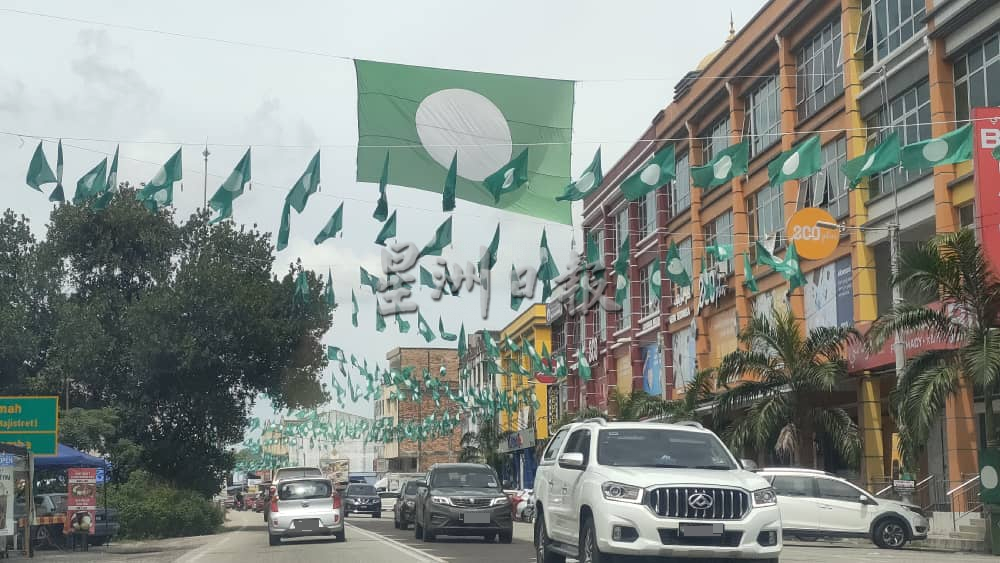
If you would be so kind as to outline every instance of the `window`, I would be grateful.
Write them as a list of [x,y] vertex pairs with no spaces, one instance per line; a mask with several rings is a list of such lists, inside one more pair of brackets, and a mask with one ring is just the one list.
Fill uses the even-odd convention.
[[925,13],[925,0],[871,0],[875,9],[872,15],[876,60],[883,59],[916,34],[924,26],[923,21]]
[[598,435],[597,456],[599,465],[634,467],[691,468],[730,470],[738,468],[731,456],[717,437],[710,432],[693,432],[681,430],[637,428],[599,430]]
[[[625,289],[625,293],[623,301],[621,305],[621,310],[618,314],[617,319],[617,325],[616,330],[623,330],[631,326],[631,283],[626,283]],[[618,277],[616,273],[616,284]],[[626,277],[626,282],[628,281]]]
[[578,329],[577,335],[576,348],[579,353],[585,353],[585,343],[587,335],[586,333],[587,323],[587,315],[584,313],[579,313],[576,318],[577,329]]
[[729,117],[727,116],[712,124],[702,135],[702,165],[707,164],[720,151],[728,147],[730,143],[730,130]]
[[[330,498],[333,492],[332,482],[325,480],[294,481],[278,485],[278,499],[283,501],[288,500],[300,500],[311,499]],[[372,494],[374,494],[374,487],[372,487]]]
[[[927,83],[922,83],[890,101],[888,105],[888,116],[883,108],[868,118],[868,149],[870,150],[894,130],[899,134],[901,146],[931,138],[929,88]],[[902,187],[927,174],[929,170],[908,170],[898,167],[872,177],[870,181],[870,196],[873,197]]]
[[644,318],[660,311],[660,298],[656,296],[652,289],[650,282],[658,262],[654,260],[640,270],[640,280],[642,308],[641,315]]
[[640,225],[640,240],[644,239],[654,233],[657,227],[657,207],[656,202],[657,194],[657,190],[653,190],[648,193],[638,202]]
[[816,496],[814,491],[813,478],[801,476],[779,476],[773,478],[772,485],[777,495],[793,497],[812,497]]
[[552,323],[552,352],[561,351],[565,350],[567,342],[566,341],[567,336],[566,331],[566,319],[564,315]]
[[[755,237],[773,236],[781,232],[784,225],[784,214],[783,210],[784,198],[782,184],[765,186],[753,195],[754,204],[750,206],[753,217],[750,223],[755,229]],[[780,236],[776,240],[780,242]]]
[[[705,238],[706,246],[720,244],[729,245],[733,245],[733,216],[732,211],[728,211],[706,224],[705,231]],[[707,267],[713,267],[718,261],[714,255],[710,255],[706,252]],[[733,265],[731,260],[725,261],[724,272],[727,273],[733,272]]]
[[604,306],[599,303],[596,307],[598,319],[597,338],[598,341],[603,342],[606,340],[608,323],[607,322],[607,311]]
[[562,430],[557,433],[555,437],[553,437],[543,455],[543,461],[554,461],[563,442],[568,434],[568,430]]
[[1000,105],[1000,34],[994,34],[965,54],[954,60],[954,68],[957,120],[969,120],[972,107]]
[[778,78],[773,75],[753,90],[747,98],[750,140],[750,155],[754,156],[759,154],[779,141],[781,136],[781,117],[779,97]]
[[862,493],[857,489],[845,483],[831,479],[823,478],[817,479],[819,497],[825,499],[854,502],[858,502]]
[[628,208],[627,206],[617,214],[615,224],[615,239],[613,252],[616,257],[619,255],[619,251],[624,239],[629,232],[628,212]]
[[677,244],[681,262],[689,276],[693,276],[693,262],[692,243],[692,239],[689,237]]
[[675,174],[675,180],[671,183],[670,204],[671,218],[675,217],[690,207],[691,201],[691,191],[690,162],[688,153],[676,159]]
[[966,228],[975,229],[975,208],[974,203],[971,203],[958,208],[959,228]]
[[799,192],[803,207],[823,207],[836,219],[846,217],[849,213],[847,184],[841,167],[846,161],[846,142],[844,138],[840,138],[827,144],[822,147],[823,168],[819,173],[800,180]]
[[798,117],[800,121],[812,115],[842,93],[844,89],[843,72],[843,65],[839,63],[841,56],[842,37],[840,20],[836,19],[822,27],[801,48],[798,54],[797,81],[797,105]]
[[586,429],[581,429],[576,431],[570,436],[566,447],[564,453],[582,453],[584,458],[584,465],[588,464],[590,452],[590,431]]

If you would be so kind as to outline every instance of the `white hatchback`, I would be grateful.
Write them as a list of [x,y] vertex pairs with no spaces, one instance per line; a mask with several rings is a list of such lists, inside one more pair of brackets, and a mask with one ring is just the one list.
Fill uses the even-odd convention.
[[278,545],[282,538],[310,536],[333,536],[337,542],[345,540],[342,500],[330,480],[323,478],[284,479],[273,487],[267,519],[269,545]]
[[777,495],[784,535],[809,541],[821,538],[854,537],[870,538],[880,548],[902,548],[908,541],[926,539],[930,524],[920,507],[886,499],[878,499],[849,481],[822,471],[796,468],[768,468],[759,470],[758,474],[770,482]]

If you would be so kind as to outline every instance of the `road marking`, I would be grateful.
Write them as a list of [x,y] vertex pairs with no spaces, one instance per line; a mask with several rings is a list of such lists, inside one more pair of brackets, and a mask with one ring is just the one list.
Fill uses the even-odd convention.
[[447,563],[445,559],[436,556],[422,551],[386,536],[372,532],[351,524],[345,524],[355,532],[372,539],[384,542],[398,551],[407,555],[413,557],[422,562],[441,563]]
[[211,549],[219,547],[231,540],[235,535],[243,531],[246,527],[245,525],[227,533],[217,542],[211,542],[189,553],[182,555],[173,561],[176,563],[194,563],[209,553]]

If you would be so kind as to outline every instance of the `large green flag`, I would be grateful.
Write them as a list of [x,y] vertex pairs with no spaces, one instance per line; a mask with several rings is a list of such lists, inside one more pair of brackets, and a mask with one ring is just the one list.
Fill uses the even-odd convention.
[[29,186],[37,191],[42,192],[40,186],[46,184],[56,182],[56,177],[45,156],[43,148],[43,143],[40,141],[34,152],[27,171],[26,182]]
[[690,173],[694,187],[710,189],[723,185],[736,177],[747,173],[749,157],[749,142],[745,140],[741,142],[723,149],[706,165],[691,167]]
[[379,197],[375,211],[373,213],[373,218],[379,221],[385,221],[388,215],[388,205],[386,189],[387,189],[389,170],[389,153],[387,149],[384,160],[381,173],[379,177]]
[[108,160],[105,157],[102,161],[78,180],[76,188],[72,201],[73,205],[79,205],[89,201],[107,190],[106,177]]
[[901,165],[907,169],[923,169],[945,164],[954,164],[972,159],[972,123],[936,138],[910,144],[903,147],[901,153]]
[[286,200],[283,206],[276,246],[276,250],[280,251],[286,248],[288,243],[290,231],[290,213],[291,207],[286,197]]
[[522,186],[528,185],[528,150],[526,146],[516,157],[483,180],[483,185],[494,196],[494,204],[499,204],[502,196],[512,193]]
[[649,275],[650,293],[657,298],[662,298],[662,265],[658,256],[654,262]]
[[620,187],[625,199],[632,201],[640,200],[650,192],[672,180],[675,176],[675,159],[674,148],[673,144],[668,144],[657,152],[631,176],[623,182]]
[[137,196],[151,212],[173,204],[173,187],[175,182],[182,181],[183,177],[182,160],[182,149],[179,148],[158,171],[154,177],[142,187]]
[[898,133],[893,132],[874,148],[858,157],[851,159],[840,167],[848,181],[851,188],[856,187],[863,179],[890,169],[898,165],[901,158],[901,153]]
[[616,277],[616,287],[614,299],[618,305],[623,305],[624,302],[628,295],[629,280],[626,273],[619,273]]
[[602,166],[601,161],[601,149],[599,146],[591,162],[577,181],[568,184],[564,189],[563,193],[554,199],[557,201],[577,201],[583,199],[599,187],[603,180]]
[[291,189],[286,198],[290,204],[298,213],[302,213],[310,196],[318,190],[321,180],[320,152],[318,151],[311,160],[306,169]]
[[320,233],[318,233],[313,242],[318,245],[331,238],[335,237],[343,229],[343,203],[341,203],[332,215],[331,217]]
[[758,264],[770,266],[775,271],[781,274],[790,284],[790,290],[805,285],[807,281],[801,269],[794,242],[789,245],[784,259],[780,259],[770,253],[759,240],[756,244],[757,258]]
[[358,318],[359,308],[358,302],[353,288],[351,292],[352,310],[352,324],[355,328],[359,326]]
[[771,185],[779,184],[786,181],[800,179],[814,174],[822,169],[822,157],[819,136],[815,135],[800,143],[788,151],[782,152],[772,161],[768,165],[768,172]]
[[436,335],[430,326],[418,310],[417,317],[418,331],[428,344],[436,339]]
[[426,244],[419,254],[420,257],[427,256],[440,256],[443,249],[452,243],[452,217],[448,217],[436,230],[434,238]]
[[691,282],[690,276],[682,262],[678,247],[674,241],[671,241],[666,258],[666,276],[674,283],[681,287],[691,287]]
[[725,244],[718,243],[710,245],[706,245],[705,250],[707,255],[714,256],[717,261],[728,261],[733,259],[734,255],[734,246],[731,244]]
[[745,279],[743,283],[743,286],[755,293],[759,291],[753,271],[753,267],[748,252],[743,252],[744,264],[744,275]]
[[445,212],[453,211],[455,207],[457,177],[458,161],[458,153],[455,152],[448,170],[443,190],[442,209]]
[[228,218],[232,217],[232,202],[244,193],[245,186],[251,182],[251,151],[249,147],[229,176],[217,190],[208,203],[210,208],[220,214],[209,223],[213,224]]
[[397,221],[397,212],[394,210],[388,220],[384,223],[377,236],[375,242],[378,245],[384,246],[387,239],[396,237]]
[[[359,142],[357,161],[357,181],[376,182],[386,146],[413,145],[393,153],[393,184],[441,193],[441,180],[454,155],[458,151],[457,195],[461,199],[570,225],[571,207],[553,201],[569,180],[574,82],[420,67],[356,60]],[[527,167],[531,189],[502,194],[499,204],[482,182],[527,146],[532,146]]]

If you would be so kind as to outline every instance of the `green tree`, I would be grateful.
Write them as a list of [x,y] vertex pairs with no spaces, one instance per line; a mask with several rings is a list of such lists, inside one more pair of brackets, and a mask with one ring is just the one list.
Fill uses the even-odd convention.
[[737,453],[752,449],[761,455],[770,448],[792,465],[815,465],[812,445],[818,434],[826,434],[841,457],[852,465],[859,461],[861,445],[857,427],[845,410],[817,405],[825,394],[833,392],[839,380],[846,376],[847,368],[843,353],[845,346],[856,334],[853,328],[827,327],[811,329],[806,336],[789,308],[775,308],[770,317],[759,314],[754,316],[738,337],[744,347],[725,356],[717,372],[717,412],[719,416],[737,415],[724,432],[724,436]]
[[499,451],[500,443],[505,441],[509,432],[503,431],[495,418],[484,418],[479,421],[477,432],[467,432],[460,438],[460,445],[459,462],[467,462],[484,463],[492,467],[501,477],[509,462],[509,456]]
[[874,323],[867,335],[868,351],[879,350],[897,331],[905,335],[922,334],[953,346],[946,349],[925,349],[907,362],[892,393],[891,400],[900,435],[899,451],[910,468],[915,466],[918,454],[928,441],[931,428],[942,412],[947,398],[963,385],[971,385],[981,390],[985,397],[985,433],[988,444],[996,446],[997,438],[993,403],[1000,373],[1000,285],[972,230],[964,229],[956,233],[944,234],[901,252],[898,276],[891,281],[904,291],[936,300],[940,306],[926,307],[907,302],[898,304]]

